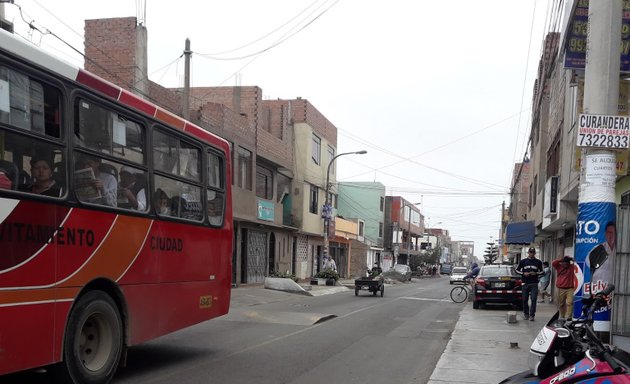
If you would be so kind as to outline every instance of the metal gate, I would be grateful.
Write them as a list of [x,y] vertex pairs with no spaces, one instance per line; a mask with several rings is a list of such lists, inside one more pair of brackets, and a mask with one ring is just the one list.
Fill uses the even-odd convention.
[[616,252],[614,262],[614,275],[613,280],[615,287],[611,323],[611,331],[613,344],[627,350],[630,348],[630,244],[630,205],[623,204],[618,206],[617,215],[617,231]]
[[263,232],[251,230],[247,230],[246,256],[247,260],[247,278],[246,282],[250,284],[257,283],[263,283],[266,274],[267,262],[267,234]]

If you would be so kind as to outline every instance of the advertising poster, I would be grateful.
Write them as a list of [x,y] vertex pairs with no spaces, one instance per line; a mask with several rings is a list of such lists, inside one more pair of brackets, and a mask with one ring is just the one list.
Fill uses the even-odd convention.
[[[574,301],[574,317],[580,317],[582,308],[581,299],[584,295],[591,295],[604,289],[613,279],[613,264],[616,248],[616,206],[614,198],[614,185],[616,160],[615,154],[588,154],[585,159],[585,183],[581,187],[576,230],[575,251],[576,276],[577,284],[576,293]],[[594,313],[594,330],[606,332],[610,330],[610,307],[605,307]]]
[[[568,69],[584,69],[586,61],[587,40],[588,34],[588,22],[589,0],[577,0],[576,6],[571,17],[570,25],[567,32],[565,51],[565,61],[564,66]],[[630,32],[630,2],[624,0],[623,5],[620,68],[621,73],[630,71]]]

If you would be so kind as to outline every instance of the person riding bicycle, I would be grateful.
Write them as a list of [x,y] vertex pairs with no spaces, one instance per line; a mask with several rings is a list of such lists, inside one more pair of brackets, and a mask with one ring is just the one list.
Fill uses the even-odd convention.
[[480,271],[480,269],[477,263],[475,262],[474,261],[471,265],[471,271],[467,273],[467,275],[463,278],[466,279],[473,279],[477,277]]
[[477,263],[473,262],[471,265],[471,271],[467,273],[464,279],[465,282],[469,282],[472,288],[472,282],[478,275],[480,271],[480,269]]

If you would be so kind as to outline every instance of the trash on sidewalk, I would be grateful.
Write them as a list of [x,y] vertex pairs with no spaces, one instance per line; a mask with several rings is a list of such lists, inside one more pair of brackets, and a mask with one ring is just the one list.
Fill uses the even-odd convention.
[[517,321],[517,315],[515,311],[508,311],[506,315],[507,319],[507,323],[516,323]]

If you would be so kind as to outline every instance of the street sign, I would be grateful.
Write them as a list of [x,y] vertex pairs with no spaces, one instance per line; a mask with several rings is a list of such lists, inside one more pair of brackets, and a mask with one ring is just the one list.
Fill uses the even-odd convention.
[[577,140],[576,146],[581,147],[619,149],[626,149],[630,148],[630,117],[626,116],[604,115],[584,114],[580,114],[578,119]]

